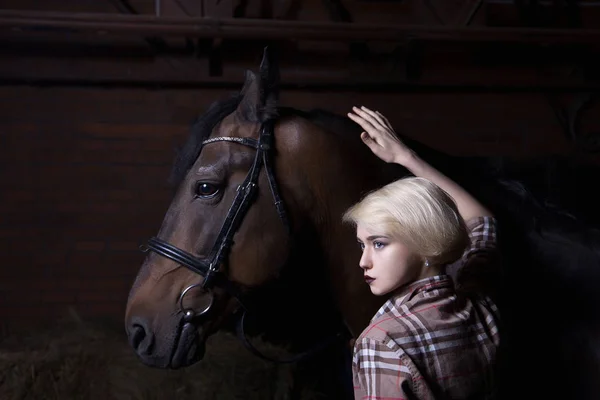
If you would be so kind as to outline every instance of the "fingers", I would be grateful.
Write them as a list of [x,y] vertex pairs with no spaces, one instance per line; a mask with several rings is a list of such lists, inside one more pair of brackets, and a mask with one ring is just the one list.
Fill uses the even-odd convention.
[[348,117],[353,121],[355,122],[364,128],[367,129],[367,127],[372,128],[373,128],[373,124],[366,119],[361,116],[356,114],[348,113]]
[[356,107],[352,107],[352,111],[353,111],[360,117],[371,124],[372,127],[378,130],[380,130],[383,126],[373,115],[367,112],[361,108]]
[[359,108],[353,106],[353,111],[355,111],[360,117],[369,122],[370,122],[373,127],[379,130],[386,129],[390,131],[390,133],[396,133],[392,125],[386,117],[382,114],[380,112],[371,110],[366,107],[362,106]]
[[367,132],[375,130],[375,128],[370,122],[358,115],[350,113],[347,113],[348,117],[360,125]]
[[384,125],[388,128],[392,130],[393,130],[393,128],[388,119],[382,114],[377,111],[376,110],[376,114],[382,119]]
[[362,106],[360,108],[361,110],[369,115],[378,122],[381,126],[390,128],[385,122],[382,114],[381,114],[377,111],[373,111],[366,107]]

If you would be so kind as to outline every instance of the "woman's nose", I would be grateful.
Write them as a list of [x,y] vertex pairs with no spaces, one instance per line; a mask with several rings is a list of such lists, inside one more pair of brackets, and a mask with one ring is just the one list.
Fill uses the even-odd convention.
[[366,270],[371,268],[371,263],[367,248],[363,252],[360,260],[359,263],[360,268],[364,269]]

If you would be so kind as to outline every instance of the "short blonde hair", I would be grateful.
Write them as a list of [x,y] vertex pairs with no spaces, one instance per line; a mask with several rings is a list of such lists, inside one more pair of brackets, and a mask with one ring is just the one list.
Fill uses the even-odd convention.
[[433,265],[442,265],[454,262],[463,254],[469,242],[467,229],[454,201],[449,194],[427,179],[416,177],[410,177],[398,180],[368,194],[359,202],[347,210],[343,216],[343,221],[356,225],[359,223],[370,231],[385,235],[400,241],[410,249],[426,259]]

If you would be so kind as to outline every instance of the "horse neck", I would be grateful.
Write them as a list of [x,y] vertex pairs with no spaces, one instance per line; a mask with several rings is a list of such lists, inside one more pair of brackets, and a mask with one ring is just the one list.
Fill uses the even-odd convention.
[[356,243],[355,229],[342,221],[342,214],[366,193],[401,176],[401,169],[379,161],[363,144],[358,146],[329,133],[319,132],[314,126],[310,133],[303,133],[305,143],[310,143],[310,148],[302,149],[301,166],[298,170],[308,175],[309,187],[303,191],[313,193],[305,213],[315,228],[319,242],[324,254],[324,264],[335,300],[348,328],[355,337],[364,329],[384,300],[373,295],[364,281],[363,273],[358,264],[360,257],[360,250]]

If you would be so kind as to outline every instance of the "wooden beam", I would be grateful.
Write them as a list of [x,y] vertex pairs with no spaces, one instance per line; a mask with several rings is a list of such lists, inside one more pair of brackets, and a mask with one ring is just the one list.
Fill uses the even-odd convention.
[[231,19],[158,17],[137,15],[128,16],[111,14],[54,13],[4,10],[0,12],[0,28],[7,28],[13,31],[48,30],[87,32],[102,34],[207,37],[230,38],[241,40],[276,40],[280,39],[348,42],[360,40],[371,41],[399,42],[408,38],[424,41],[440,41],[482,43],[524,43],[545,45],[552,44],[600,44],[600,29],[544,29],[522,28],[478,28],[472,27],[407,25],[393,26],[351,23],[285,21],[236,18]]
[[[490,91],[505,92],[557,91],[562,92],[582,90],[589,91],[600,91],[600,79],[594,82],[586,81],[582,76],[569,76],[568,71],[558,74],[550,65],[545,73],[536,65],[523,66],[485,67],[476,63],[460,62],[461,56],[450,65],[444,56],[421,58],[417,69],[412,72],[411,58],[398,60],[399,66],[391,70],[389,60],[371,61],[353,61],[343,57],[326,58],[320,55],[303,53],[302,56],[291,57],[285,54],[280,58],[282,87],[342,90],[370,89],[381,91],[405,90],[432,91],[485,92]],[[243,82],[244,70],[258,68],[247,61],[226,58],[216,72],[206,60],[180,56],[142,56],[117,58],[113,57],[99,57],[35,56],[31,53],[18,56],[2,56],[3,61],[0,65],[0,85],[103,86],[120,87],[179,88],[220,87],[240,89]],[[407,75],[407,70],[418,75]]]

